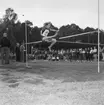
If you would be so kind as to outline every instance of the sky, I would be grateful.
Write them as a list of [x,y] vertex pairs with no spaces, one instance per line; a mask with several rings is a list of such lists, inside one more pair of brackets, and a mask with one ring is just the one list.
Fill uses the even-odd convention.
[[[98,28],[98,0],[0,0],[1,1],[0,6],[0,18],[5,14],[5,10],[10,7],[14,9],[14,10],[18,15],[18,19],[22,22],[26,20],[29,20],[36,26],[42,27],[45,22],[51,21],[55,26],[60,27],[63,25],[71,24],[74,23],[78,25],[82,28],[86,28],[87,26],[95,28]],[[100,28],[103,29],[104,29],[104,8],[103,3],[104,5],[104,0],[99,0],[100,2],[100,13],[99,11],[100,17]]]

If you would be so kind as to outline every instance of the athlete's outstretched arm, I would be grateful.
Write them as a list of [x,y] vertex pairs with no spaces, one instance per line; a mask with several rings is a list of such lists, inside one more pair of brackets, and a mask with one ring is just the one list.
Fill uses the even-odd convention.
[[57,30],[54,36],[57,36],[59,31],[60,30]]
[[59,31],[58,29],[55,34],[53,36],[49,36],[48,38],[52,38],[57,36]]
[[52,29],[49,30],[56,32],[58,30]]

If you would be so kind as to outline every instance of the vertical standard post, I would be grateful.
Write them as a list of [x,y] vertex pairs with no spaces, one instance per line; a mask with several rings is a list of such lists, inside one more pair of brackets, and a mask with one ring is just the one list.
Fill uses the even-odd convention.
[[28,64],[27,59],[28,61],[27,52],[27,25],[25,20],[25,37],[26,43],[25,41],[26,45],[26,67],[28,67]]
[[98,1],[98,73],[100,73],[100,50],[99,52],[100,48],[100,35],[99,22],[99,0]]

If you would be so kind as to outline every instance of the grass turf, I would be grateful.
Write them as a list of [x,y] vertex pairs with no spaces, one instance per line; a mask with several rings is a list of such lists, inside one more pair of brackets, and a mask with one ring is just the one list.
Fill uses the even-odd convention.
[[31,62],[30,60],[29,64],[32,68],[31,69],[25,68],[25,64],[24,63],[18,63],[21,65],[16,66],[16,64],[19,64],[17,63],[12,63],[9,65],[1,66],[1,69],[6,69],[11,70],[22,73],[37,74],[41,75],[43,78],[50,79],[54,79],[52,80],[56,79],[61,80],[63,82],[77,82],[94,81],[102,80],[104,79],[104,75],[103,71],[104,65],[102,61],[100,64],[100,73],[98,73],[98,67],[97,62],[82,62],[84,63],[78,62],[69,62],[61,61],[57,62],[49,61],[37,61]]

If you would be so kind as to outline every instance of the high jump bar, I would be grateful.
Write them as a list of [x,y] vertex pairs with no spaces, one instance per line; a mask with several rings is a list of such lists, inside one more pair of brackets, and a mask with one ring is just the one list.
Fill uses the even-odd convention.
[[71,38],[69,37],[79,36],[92,33],[99,32],[97,31],[91,31],[93,32],[89,32],[78,34],[67,36],[58,38],[60,39]]
[[[75,36],[81,36],[81,35],[90,34],[90,33],[94,33],[99,31],[91,31],[91,32],[81,33],[81,34],[75,34],[75,35],[74,34],[69,36],[61,37],[59,39],[65,39],[65,38],[70,38]],[[42,40],[41,41],[29,42],[29,43],[27,43],[27,44],[37,44],[37,43],[41,43],[42,42]],[[52,36],[47,38],[53,38],[54,36]],[[26,44],[26,43],[25,44]]]

